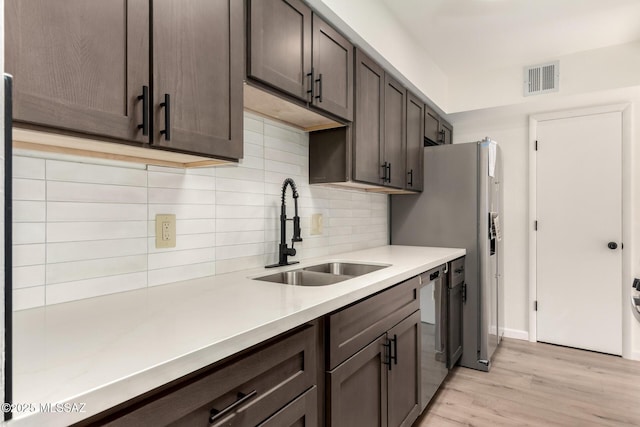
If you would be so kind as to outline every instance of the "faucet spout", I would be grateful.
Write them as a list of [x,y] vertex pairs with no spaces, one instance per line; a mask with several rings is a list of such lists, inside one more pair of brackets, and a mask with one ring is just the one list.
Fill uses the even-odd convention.
[[[287,257],[296,255],[296,251],[294,248],[294,243],[302,241],[301,235],[300,220],[298,213],[298,207],[297,200],[299,196],[297,190],[295,183],[292,178],[286,178],[283,183],[282,188],[281,204],[280,227],[279,260],[277,264],[267,265],[266,268],[288,265],[298,263],[298,261],[289,262]],[[286,216],[286,208],[285,197],[287,187],[291,187],[294,202],[293,235],[291,240],[292,244],[290,249],[286,242],[286,221],[288,220]]]

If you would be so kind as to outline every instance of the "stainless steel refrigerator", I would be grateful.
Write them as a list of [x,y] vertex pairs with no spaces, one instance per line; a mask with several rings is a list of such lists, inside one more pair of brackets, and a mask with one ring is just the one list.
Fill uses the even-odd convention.
[[395,195],[391,197],[391,244],[403,245],[466,248],[465,270],[466,298],[463,303],[463,346],[460,364],[466,367],[486,371],[490,369],[492,356],[500,343],[504,330],[502,226],[503,217],[502,186],[502,158],[499,146],[487,138],[480,142],[424,147],[424,191],[417,195]]

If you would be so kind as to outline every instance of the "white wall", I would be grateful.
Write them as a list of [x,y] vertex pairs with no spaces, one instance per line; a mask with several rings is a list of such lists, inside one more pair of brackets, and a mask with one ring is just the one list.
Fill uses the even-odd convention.
[[[549,58],[549,61],[558,60],[560,73],[559,92],[544,95],[547,99],[562,98],[571,95],[590,93],[640,85],[640,42],[626,44],[581,52],[557,58]],[[463,75],[449,75],[447,112],[454,113],[510,105],[539,102],[539,96],[524,97],[524,66],[536,64],[522,64],[522,66],[487,70],[482,72],[477,72],[470,66]]]
[[[277,261],[281,184],[286,177],[294,178],[298,188],[303,242],[296,244],[297,260],[388,244],[388,196],[312,186],[308,184],[308,133],[245,112],[244,129],[244,158],[239,165],[212,168],[180,169],[59,156],[23,150],[14,159],[14,307],[18,310],[261,266]],[[168,214],[177,216],[177,247],[173,249],[155,249],[155,214]],[[310,236],[310,218],[313,213],[322,213],[324,218],[324,234]],[[291,192],[287,190],[288,217],[294,216]]]
[[[632,136],[631,171],[627,171],[631,176],[632,211],[632,242],[625,242],[624,250],[632,253],[631,276],[640,277],[640,254],[637,249],[640,245],[640,186],[635,184],[640,177],[637,171],[640,167],[640,151],[637,147],[640,143],[638,132],[640,128],[640,87],[561,97],[540,96],[530,103],[450,115],[454,128],[454,143],[469,142],[488,136],[497,141],[503,150],[504,164],[504,195],[505,309],[506,335],[526,339],[528,335],[530,307],[528,301],[529,296],[528,265],[528,248],[530,224],[528,224],[529,200],[528,180],[529,176],[529,115],[591,106],[630,103],[633,113],[631,124]],[[640,323],[630,316],[631,353],[626,355],[640,360]],[[622,308],[630,314],[630,304],[625,300]],[[624,282],[621,286],[628,287],[632,284]]]

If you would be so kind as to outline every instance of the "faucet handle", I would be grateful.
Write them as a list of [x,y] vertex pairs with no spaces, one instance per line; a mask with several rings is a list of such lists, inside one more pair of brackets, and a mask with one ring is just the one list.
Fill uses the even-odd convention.
[[293,233],[292,242],[300,242],[304,240],[301,237],[301,233],[300,220],[299,216],[295,215],[293,219],[293,223],[294,227]]

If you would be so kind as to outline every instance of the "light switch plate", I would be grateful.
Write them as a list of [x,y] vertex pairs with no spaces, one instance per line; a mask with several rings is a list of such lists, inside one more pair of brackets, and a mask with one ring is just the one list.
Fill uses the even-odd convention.
[[176,218],[175,214],[158,214],[156,217],[155,226],[156,248],[172,248],[176,247]]
[[311,224],[310,235],[322,235],[323,233],[323,215],[319,213],[315,214],[312,214],[311,220]]

